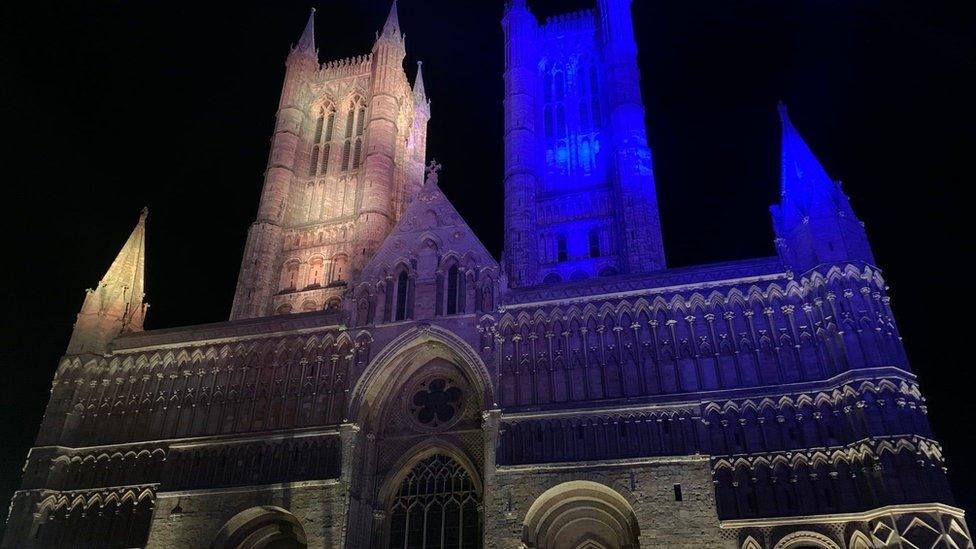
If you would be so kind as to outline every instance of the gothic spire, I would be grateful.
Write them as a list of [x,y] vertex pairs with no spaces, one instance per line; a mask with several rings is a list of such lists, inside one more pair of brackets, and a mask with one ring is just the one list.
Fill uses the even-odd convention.
[[141,331],[147,306],[144,302],[145,230],[148,209],[144,208],[134,229],[104,276],[95,289],[88,290],[68,347],[68,354],[76,354],[88,352],[104,352],[111,340],[122,333]]
[[785,104],[779,102],[778,108],[781,125],[781,193],[783,197],[789,196],[792,200],[809,204],[809,199],[819,192],[832,188],[834,184],[818,160],[790,121]]
[[417,72],[413,88],[413,93],[415,101],[415,104],[419,105],[421,103],[426,102],[426,96],[422,70],[422,61],[417,61]]
[[394,0],[380,36],[385,37],[399,37],[401,33],[398,17],[397,4],[397,0]]
[[777,246],[781,257],[788,266],[800,271],[805,271],[823,263],[854,260],[872,264],[874,260],[863,226],[857,218],[848,198],[842,190],[839,182],[833,181],[792,123],[784,106],[781,102],[778,107],[781,124],[781,195],[779,203],[771,207]]
[[316,53],[314,33],[314,14],[316,10],[312,6],[307,23],[296,48],[296,50],[304,54],[313,56],[317,55]]

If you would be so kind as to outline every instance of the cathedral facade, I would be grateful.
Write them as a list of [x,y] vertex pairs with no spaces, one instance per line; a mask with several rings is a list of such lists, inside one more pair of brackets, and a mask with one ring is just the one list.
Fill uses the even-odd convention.
[[10,509],[2,547],[423,548],[568,548],[707,547],[737,549],[973,548],[962,510],[953,505],[939,443],[932,438],[922,395],[909,364],[864,228],[837,183],[829,178],[782,108],[782,198],[772,209],[777,256],[674,269],[666,265],[628,0],[598,0],[594,9],[538,21],[523,0],[513,0],[504,10],[505,244],[501,263],[480,242],[439,188],[437,163],[426,164],[426,128],[431,112],[419,65],[411,84],[403,67],[405,44],[394,5],[368,55],[320,64],[311,19],[289,56],[257,219],[250,227],[229,322],[143,331],[146,211],[101,282],[89,291],[53,383],[49,403]]

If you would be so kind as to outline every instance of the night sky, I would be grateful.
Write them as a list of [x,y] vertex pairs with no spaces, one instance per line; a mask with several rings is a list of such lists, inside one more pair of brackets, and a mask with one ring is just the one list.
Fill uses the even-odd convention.
[[[137,220],[140,208],[148,204],[147,329],[227,320],[247,230],[256,212],[288,47],[298,39],[311,5],[307,2],[3,2],[0,8],[0,113],[7,144],[0,147],[0,187],[4,197],[2,283],[5,312],[0,338],[0,421],[0,510],[19,484],[21,464],[36,434],[56,366],[87,288],[97,284]],[[976,468],[966,466],[976,442],[973,360],[962,352],[970,313],[965,266],[973,249],[964,229],[963,212],[971,216],[972,159],[976,145],[976,8],[913,0],[636,0],[635,11],[644,94],[668,263],[677,266],[773,254],[768,205],[777,198],[779,134],[775,105],[780,98],[788,104],[792,120],[833,178],[843,180],[892,290],[893,305],[962,506],[976,513]],[[433,101],[427,152],[443,164],[441,187],[496,258],[502,246],[502,1],[401,0],[400,18],[407,42],[407,72],[412,80],[417,59],[423,60],[427,93]],[[322,61],[368,52],[388,10],[388,0],[317,0],[317,40]],[[529,0],[537,16],[590,7],[593,0]]]

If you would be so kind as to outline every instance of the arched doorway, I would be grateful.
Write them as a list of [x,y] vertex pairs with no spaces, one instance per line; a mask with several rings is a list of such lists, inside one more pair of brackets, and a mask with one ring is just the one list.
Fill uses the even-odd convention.
[[629,502],[621,495],[610,487],[591,481],[569,481],[551,488],[538,497],[527,512],[524,523],[522,541],[525,547],[545,549],[635,549],[639,547],[639,529],[636,516]]
[[425,326],[405,333],[389,344],[367,367],[351,394],[349,417],[354,418],[360,428],[357,432],[359,454],[351,466],[352,489],[363,495],[358,509],[351,512],[349,539],[363,548],[482,548],[482,468],[484,464],[484,430],[482,414],[490,397],[490,383],[486,368],[472,348],[453,333],[431,326]]
[[215,549],[306,549],[307,543],[305,531],[296,517],[284,509],[271,506],[259,506],[244,510],[227,521],[218,533],[211,547]]
[[482,544],[480,503],[481,499],[480,487],[463,466],[450,457],[439,453],[435,453],[417,462],[404,477],[389,504],[388,517],[388,547],[402,549],[461,548],[480,548]]

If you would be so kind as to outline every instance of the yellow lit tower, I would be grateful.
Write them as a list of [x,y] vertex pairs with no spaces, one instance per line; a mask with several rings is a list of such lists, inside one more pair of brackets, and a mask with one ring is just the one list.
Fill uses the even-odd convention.
[[231,315],[232,320],[339,307],[348,280],[356,275],[371,257],[423,183],[426,148],[426,128],[430,112],[419,68],[412,87],[403,68],[405,44],[394,3],[370,54],[319,64],[314,39],[314,10],[297,45],[290,51],[257,218],[249,231]]

